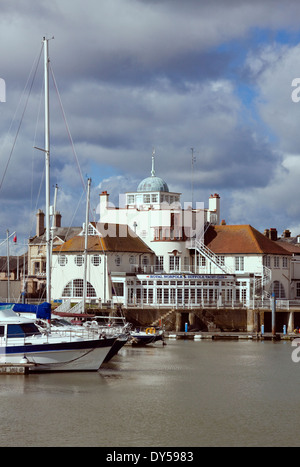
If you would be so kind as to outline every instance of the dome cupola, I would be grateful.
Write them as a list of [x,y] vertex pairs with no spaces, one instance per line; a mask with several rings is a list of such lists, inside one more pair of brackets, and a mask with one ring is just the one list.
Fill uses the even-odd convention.
[[137,192],[169,192],[169,189],[167,184],[164,180],[159,177],[158,178],[155,174],[155,167],[154,152],[153,150],[152,159],[152,165],[151,176],[146,178],[139,183],[137,190]]

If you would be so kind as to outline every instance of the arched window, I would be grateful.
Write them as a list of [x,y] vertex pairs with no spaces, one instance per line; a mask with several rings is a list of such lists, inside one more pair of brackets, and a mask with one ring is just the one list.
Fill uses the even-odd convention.
[[277,299],[282,299],[286,298],[285,291],[285,290],[281,282],[279,281],[274,281],[271,285],[270,289],[270,293],[273,294],[274,292],[276,300]]
[[59,255],[58,258],[58,262],[60,266],[65,266],[67,264],[68,260],[67,256],[65,255]]
[[95,266],[99,266],[101,262],[101,256],[99,255],[93,255],[92,258],[92,264]]
[[[65,297],[72,298],[78,298],[83,297],[83,279],[75,279],[71,281],[64,287],[64,289],[62,295],[62,297],[67,298]],[[89,297],[96,297],[96,292],[94,288],[89,281],[88,283],[87,281],[87,287],[86,296]]]
[[77,255],[74,257],[74,261],[77,266],[82,266],[84,263],[84,256],[82,255]]

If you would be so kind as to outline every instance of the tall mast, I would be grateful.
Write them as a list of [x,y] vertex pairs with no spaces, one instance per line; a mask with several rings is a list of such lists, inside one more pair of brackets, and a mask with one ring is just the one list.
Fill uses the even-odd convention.
[[85,230],[85,238],[84,259],[84,268],[83,289],[83,299],[82,312],[84,312],[85,308],[85,304],[87,293],[87,259],[88,241],[88,237],[89,215],[90,194],[90,190],[91,180],[89,177],[88,182],[87,192],[86,205],[86,209]]
[[45,100],[45,188],[46,192],[45,196],[46,202],[46,271],[46,298],[48,303],[51,303],[51,249],[50,226],[50,130],[49,107],[49,63],[48,44],[48,40],[44,36],[43,40],[44,48],[44,78]]

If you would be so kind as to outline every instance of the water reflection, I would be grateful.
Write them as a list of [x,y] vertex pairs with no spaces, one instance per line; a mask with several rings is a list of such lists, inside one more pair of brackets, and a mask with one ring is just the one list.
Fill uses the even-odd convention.
[[203,340],[199,342],[185,341],[168,341],[168,346],[152,348],[123,348],[117,356],[97,373],[83,373],[41,374],[25,376],[1,375],[0,380],[1,423],[0,446],[175,446],[295,446],[299,442],[295,435],[300,427],[300,398],[298,388],[298,374],[300,366],[291,361],[291,343],[255,342],[249,341],[215,342]]

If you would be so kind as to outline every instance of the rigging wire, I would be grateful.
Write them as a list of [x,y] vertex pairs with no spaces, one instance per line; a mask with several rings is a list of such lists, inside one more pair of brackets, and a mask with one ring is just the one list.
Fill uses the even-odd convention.
[[49,65],[54,85],[57,95],[62,113],[64,121],[67,131],[71,144],[72,149],[76,162],[81,181],[84,188],[86,191],[86,186],[83,178],[82,173],[77,155],[75,149],[72,137],[70,132],[65,113],[60,96],[57,84],[55,78],[51,63]]
[[[12,147],[10,152],[9,157],[4,170],[0,184],[0,191],[1,191],[3,184],[8,168],[11,159],[15,146],[20,130],[27,107],[28,102],[32,89],[35,78],[40,60],[42,52],[42,47],[37,61],[32,80],[27,97],[23,111],[21,117],[17,130]],[[29,80],[29,76],[23,92],[24,95],[24,93],[26,88]]]

